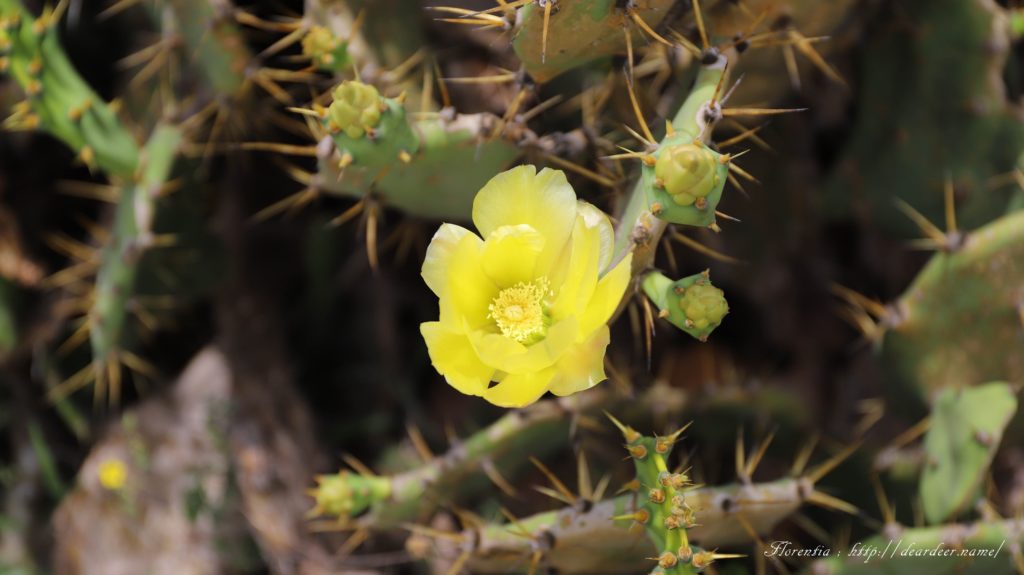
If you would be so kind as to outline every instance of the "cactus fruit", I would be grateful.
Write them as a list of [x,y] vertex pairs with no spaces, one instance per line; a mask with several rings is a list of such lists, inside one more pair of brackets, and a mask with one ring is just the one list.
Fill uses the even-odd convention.
[[936,253],[899,300],[892,305],[881,323],[887,328],[882,341],[883,357],[901,383],[910,384],[919,397],[928,398],[945,388],[979,385],[988,381],[1005,381],[1018,385],[1024,381],[1024,355],[1007,351],[1024,347],[1024,322],[1020,319],[1024,294],[1024,212],[1013,212],[979,229],[966,234],[955,250]]
[[403,105],[394,99],[383,98],[375,87],[356,81],[345,81],[332,91],[333,99],[322,121],[327,131],[331,134],[341,158],[340,163],[342,168],[352,164],[371,170],[380,170],[411,156],[418,151],[420,142],[407,119]]
[[61,140],[78,153],[79,158],[90,168],[96,166],[110,174],[128,180],[134,175],[139,159],[138,145],[130,132],[120,123],[113,110],[90,88],[73,68],[58,41],[57,23],[62,13],[48,9],[34,19],[18,0],[0,0],[0,29],[3,35],[0,39],[0,75],[11,75],[26,93],[27,99],[15,107],[14,112],[5,122],[5,127],[17,129],[43,129]]
[[728,304],[722,291],[711,284],[708,269],[704,272],[674,281],[659,272],[652,272],[644,276],[642,285],[644,292],[660,310],[660,314],[677,327],[700,341],[706,341],[711,332],[720,325],[721,321],[728,312]]
[[944,521],[973,504],[1001,441],[1004,430],[1017,410],[1016,394],[1005,383],[992,383],[969,389],[945,389],[934,401],[930,427],[924,441],[926,460],[920,483],[920,492],[924,514],[929,523],[935,524]]
[[349,65],[347,45],[326,27],[318,25],[312,25],[302,40],[302,52],[305,57],[309,58],[318,69],[331,72],[339,72]]
[[[389,111],[396,103],[384,101],[375,87],[356,81],[346,81],[335,88],[332,94],[333,99],[328,110],[327,127],[331,133],[343,132],[348,139],[359,140],[366,136],[370,139],[376,139],[378,134],[376,129],[381,120],[382,115]],[[389,113],[390,120],[381,131],[385,130],[392,123],[402,124],[404,119],[400,108],[393,119]],[[395,136],[386,132],[379,135],[384,139]]]
[[715,210],[720,200],[728,175],[728,157],[711,149],[699,139],[692,139],[688,134],[678,133],[664,139],[652,155],[656,160],[653,168],[645,163],[642,169],[642,177],[648,200],[648,207],[655,216],[673,223],[705,227],[715,223]]
[[315,515],[327,515],[339,517],[357,516],[372,505],[385,499],[391,495],[392,484],[387,478],[354,474],[346,471],[333,475],[323,475],[316,477],[317,486],[310,492],[316,503],[310,514]]

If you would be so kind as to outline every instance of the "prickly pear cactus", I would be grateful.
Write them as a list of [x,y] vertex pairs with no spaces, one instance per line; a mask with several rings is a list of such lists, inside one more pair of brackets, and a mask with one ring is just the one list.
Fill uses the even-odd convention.
[[1005,211],[1014,187],[992,184],[991,179],[1014,169],[1024,138],[1024,124],[1017,106],[1008,100],[1002,76],[1011,45],[1011,31],[1006,13],[992,0],[923,0],[903,3],[886,11],[881,20],[881,26],[864,51],[859,102],[860,118],[827,191],[838,213],[853,206],[887,229],[910,236],[911,225],[893,206],[893,196],[902,198],[935,222],[941,218],[943,206],[943,180],[950,176],[958,189],[958,213],[965,227],[979,227]]
[[[1024,382],[1024,131],[1019,41],[1024,35],[1024,11],[996,0],[878,2],[606,0],[306,0],[302,2],[195,0],[0,1],[0,101],[6,130],[0,139],[0,451],[18,456],[0,465],[2,542],[1,572],[115,573],[202,562],[175,572],[526,574],[592,575],[798,572],[1003,573],[1021,564],[1019,513],[1024,497],[1016,392]],[[845,539],[874,528],[877,504],[884,528],[867,542],[978,551],[957,560],[890,555],[864,563]],[[913,245],[938,249],[926,264],[898,249],[898,199],[929,238]],[[821,543],[845,555],[816,562],[771,556],[782,536],[805,548]],[[927,406],[931,418],[908,422],[906,412]],[[890,390],[911,391],[914,402],[887,399]],[[683,452],[681,421],[696,422]],[[156,521],[148,509],[174,512],[174,521]],[[1005,540],[1003,555],[979,554]],[[932,224],[942,205],[946,232]],[[737,329],[718,330],[731,312]],[[664,337],[665,326],[693,337]]]
[[944,522],[971,505],[978,496],[990,464],[1001,441],[1004,429],[1017,410],[1016,393],[1005,383],[990,383],[979,387],[964,389],[947,389],[938,396],[933,405],[930,427],[924,441],[926,463],[921,477],[920,490],[925,518],[932,524]]
[[698,516],[687,500],[688,493],[694,489],[694,484],[684,471],[670,471],[667,461],[675,444],[686,428],[682,428],[665,437],[647,437],[613,419],[622,432],[626,443],[625,447],[636,468],[636,480],[631,487],[637,491],[637,506],[634,512],[615,518],[630,520],[642,526],[655,546],[657,557],[657,566],[652,573],[679,574],[701,573],[719,558],[730,557],[699,548],[690,543],[688,531],[698,525]]
[[540,2],[526,2],[516,13],[513,45],[517,55],[528,73],[538,82],[545,82],[568,70],[578,67],[599,58],[626,53],[627,44],[623,31],[624,27],[637,20],[643,21],[645,26],[654,29],[665,19],[674,3],[669,0],[635,0],[625,3],[608,0],[544,0]]
[[890,315],[882,321],[888,328],[882,341],[883,356],[898,380],[915,389],[918,396],[927,398],[946,388],[961,388],[1001,380],[1016,384],[1024,381],[1024,355],[1005,352],[1024,346],[1024,323],[1021,318],[1021,304],[1024,300],[1024,213],[1014,212],[965,235],[962,245],[951,252],[936,253],[900,299],[890,307]]
[[59,43],[57,27],[62,14],[49,9],[37,18],[30,15],[17,0],[2,0],[0,4],[0,60],[4,63],[0,71],[13,77],[26,93],[26,100],[15,107],[14,114],[5,120],[5,127],[26,130],[40,128],[60,139],[77,152],[83,163],[90,167],[98,167],[114,175],[127,179],[132,177],[138,165],[138,147],[131,133],[123,127],[110,108],[81,78],[71,65]]

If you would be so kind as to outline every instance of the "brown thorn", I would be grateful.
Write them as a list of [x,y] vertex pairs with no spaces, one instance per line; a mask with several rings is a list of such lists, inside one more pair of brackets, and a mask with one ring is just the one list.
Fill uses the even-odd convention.
[[529,459],[547,478],[562,496],[568,499],[569,503],[574,504],[576,501],[576,497],[541,461],[531,455]]

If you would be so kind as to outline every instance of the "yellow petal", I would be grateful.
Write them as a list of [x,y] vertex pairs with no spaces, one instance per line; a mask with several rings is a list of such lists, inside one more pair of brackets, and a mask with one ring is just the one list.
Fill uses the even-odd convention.
[[466,335],[446,330],[440,322],[425,322],[419,327],[426,344],[433,365],[452,387],[464,394],[479,396],[485,392],[494,374],[494,369],[484,364],[477,356]]
[[552,367],[541,371],[522,374],[508,374],[495,386],[485,391],[483,396],[485,400],[502,407],[523,407],[537,401],[548,389],[550,383],[556,372],[556,368]]
[[632,253],[630,253],[621,261],[598,282],[589,302],[580,319],[580,333],[588,334],[606,324],[619,305],[630,283],[631,273]]
[[495,284],[501,288],[509,287],[521,282],[530,282],[536,279],[537,260],[545,244],[545,238],[530,226],[525,224],[510,226],[501,226],[488,235],[484,244],[482,265],[485,272]]
[[614,247],[614,229],[607,215],[601,210],[589,203],[581,200],[578,206],[578,212],[583,218],[587,226],[598,230],[600,241],[600,246],[599,269],[603,273],[611,262]]
[[553,318],[558,319],[581,315],[589,302],[598,280],[600,257],[601,232],[598,226],[591,227],[586,225],[585,217],[581,216],[577,218],[572,238],[572,250],[569,256],[564,278],[560,286],[555,286],[557,294],[551,310]]
[[471,231],[457,225],[445,223],[441,225],[433,237],[427,249],[421,272],[423,278],[430,289],[440,298],[443,294],[445,284],[446,272],[451,256],[461,239],[467,235],[474,235]]
[[590,388],[605,380],[604,363],[605,350],[610,340],[610,330],[605,324],[593,334],[587,341],[577,344],[564,354],[556,366],[557,372],[550,385],[550,391],[556,395],[563,396],[570,395]]
[[483,237],[487,237],[501,226],[527,224],[533,228],[545,238],[545,245],[538,259],[538,269],[545,270],[550,268],[570,237],[576,217],[577,203],[575,193],[560,170],[543,169],[538,174],[534,166],[524,165],[511,169],[492,178],[476,196],[473,207],[473,221]]
[[529,346],[525,346],[512,339],[498,333],[479,331],[470,334],[469,339],[481,361],[503,372],[519,374],[539,371],[554,365],[575,342],[578,331],[578,321],[574,318],[568,318],[550,327],[544,339]]
[[441,310],[444,323],[452,323],[448,318],[447,310],[454,312],[458,318],[472,329],[476,329],[490,323],[488,319],[488,307],[498,292],[498,288],[483,271],[482,264],[483,241],[474,234],[465,234],[451,250],[445,270],[445,287],[441,296]]

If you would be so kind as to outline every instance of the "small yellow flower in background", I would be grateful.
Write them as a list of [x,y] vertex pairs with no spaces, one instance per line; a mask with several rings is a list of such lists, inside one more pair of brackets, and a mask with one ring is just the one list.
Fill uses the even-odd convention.
[[452,387],[465,394],[479,396],[501,407],[521,407],[532,403],[549,391],[562,397],[590,388],[604,380],[604,354],[610,338],[607,323],[622,298],[630,280],[631,254],[608,271],[612,256],[613,230],[607,215],[588,203],[579,201],[562,171],[519,166],[494,177],[475,197],[472,219],[481,236],[454,224],[443,224],[432,239],[421,271],[425,281],[439,299],[440,319],[420,325],[433,365]]
[[108,490],[113,491],[119,491],[124,488],[127,478],[127,468],[123,461],[119,459],[107,459],[100,463],[98,470],[98,477],[101,485]]

